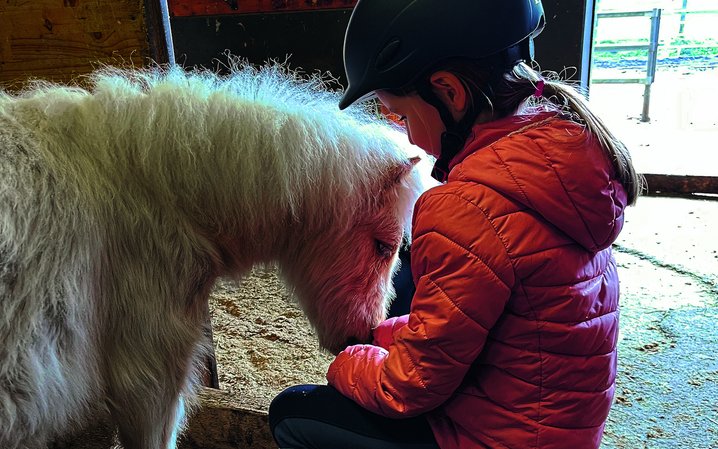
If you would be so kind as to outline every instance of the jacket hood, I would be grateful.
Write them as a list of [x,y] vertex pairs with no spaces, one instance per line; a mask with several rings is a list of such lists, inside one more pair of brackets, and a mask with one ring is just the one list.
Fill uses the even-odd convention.
[[476,182],[491,188],[531,209],[589,251],[595,252],[608,247],[614,242],[623,226],[623,212],[627,203],[627,196],[624,188],[616,178],[613,166],[596,139],[577,123],[559,118],[554,112],[525,116],[515,116],[475,126],[464,150],[451,161],[449,180]]

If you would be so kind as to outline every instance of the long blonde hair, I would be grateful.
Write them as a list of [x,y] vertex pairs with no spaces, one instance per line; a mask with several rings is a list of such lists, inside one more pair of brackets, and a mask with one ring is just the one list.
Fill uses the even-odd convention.
[[[554,72],[546,72],[543,76],[524,62],[520,62],[509,72],[504,75],[503,81],[496,90],[496,99],[506,103],[502,106],[518,105],[527,99],[538,106],[545,105],[555,108],[572,120],[585,126],[589,133],[597,138],[607,155],[613,163],[617,176],[627,191],[629,204],[635,204],[637,197],[641,194],[644,184],[644,178],[635,171],[629,150],[625,145],[590,108],[585,98],[575,86],[563,80]],[[544,81],[543,95],[539,98],[533,96],[537,85],[540,81]]]

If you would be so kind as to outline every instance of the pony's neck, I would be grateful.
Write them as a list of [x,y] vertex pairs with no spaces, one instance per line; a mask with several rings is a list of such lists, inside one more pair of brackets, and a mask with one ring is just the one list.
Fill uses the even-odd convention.
[[192,147],[183,151],[183,157],[193,154],[193,161],[172,165],[170,179],[185,179],[184,184],[176,187],[186,197],[180,201],[191,205],[192,220],[207,233],[215,238],[229,260],[266,262],[274,261],[296,241],[302,239],[330,216],[335,192],[345,190],[337,186],[347,182],[325,168],[328,163],[321,138],[295,132],[311,128],[304,117],[291,117],[267,106],[250,102],[210,102],[203,118],[190,119],[182,126],[185,130],[192,129],[191,136],[185,132],[186,139],[192,142]]
[[235,102],[196,100],[186,93],[168,92],[167,95],[135,96],[112,108],[99,102],[98,121],[88,132],[95,135],[92,141],[108,148],[87,157],[96,159],[96,164],[116,178],[114,184],[121,185],[122,195],[133,195],[132,202],[144,201],[152,209],[160,209],[169,222],[175,222],[209,241],[226,260],[261,261],[271,260],[287,238],[282,228],[291,214],[291,203],[300,201],[303,190],[301,177],[288,180],[276,159],[281,150],[271,138],[270,120]]
[[[221,117],[216,117],[218,127],[208,126],[206,140],[197,143],[194,153],[198,155],[194,166],[195,172],[188,175],[192,179],[177,187],[184,197],[180,202],[185,202],[191,220],[225,252],[225,257],[228,261],[252,263],[273,261],[291,232],[292,202],[299,200],[305,189],[299,185],[292,187],[287,185],[282,173],[273,172],[272,160],[278,150],[268,138],[261,126],[243,125],[243,121],[224,121],[225,125],[221,125]],[[177,167],[173,179],[181,179],[192,169],[188,167]]]

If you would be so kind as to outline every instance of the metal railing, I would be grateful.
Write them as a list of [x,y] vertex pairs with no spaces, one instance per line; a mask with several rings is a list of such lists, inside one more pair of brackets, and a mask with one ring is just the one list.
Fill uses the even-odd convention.
[[[652,84],[655,80],[658,57],[660,27],[662,15],[680,15],[678,37],[684,37],[686,17],[690,15],[718,15],[718,10],[687,10],[685,0],[682,8],[673,10],[664,10],[657,8],[651,10],[626,12],[611,12],[597,13],[594,23],[594,36],[600,19],[637,17],[646,17],[650,19],[651,23],[649,39],[647,44],[618,45],[595,45],[593,49],[594,53],[613,53],[642,50],[646,51],[647,60],[645,68],[645,76],[638,78],[604,78],[592,79],[590,83],[603,84],[644,84],[643,105],[641,116],[641,121],[646,122],[650,121],[649,113]],[[712,44],[683,44],[663,45],[663,47],[677,49],[679,58],[684,49],[712,48],[717,45]]]
[[649,113],[650,101],[651,87],[655,79],[658,55],[659,38],[661,14],[661,9],[655,8],[653,10],[647,11],[602,13],[597,13],[594,28],[598,26],[599,19],[606,18],[649,17],[651,21],[650,35],[648,44],[638,45],[600,45],[594,46],[594,53],[599,52],[613,52],[647,50],[647,62],[646,66],[645,77],[639,78],[606,78],[592,79],[591,83],[602,84],[624,84],[633,83],[644,84],[643,105],[641,116],[641,121],[646,122],[650,121]]

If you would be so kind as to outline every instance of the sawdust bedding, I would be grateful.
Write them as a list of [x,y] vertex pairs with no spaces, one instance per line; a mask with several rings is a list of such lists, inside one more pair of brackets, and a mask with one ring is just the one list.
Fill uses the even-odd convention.
[[240,282],[221,281],[216,285],[210,297],[210,307],[215,352],[220,389],[245,408],[266,411],[272,399],[285,388],[293,385],[311,383],[326,384],[325,373],[333,357],[328,353],[320,350],[316,336],[308,321],[273,268],[256,268]]

